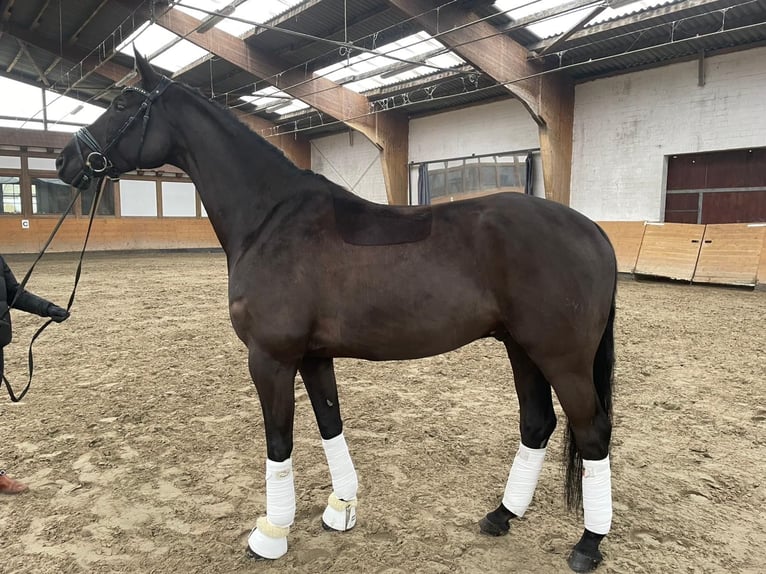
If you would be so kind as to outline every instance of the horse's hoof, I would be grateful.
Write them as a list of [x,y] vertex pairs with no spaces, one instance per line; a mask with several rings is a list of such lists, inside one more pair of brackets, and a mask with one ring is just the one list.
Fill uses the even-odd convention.
[[479,521],[480,532],[486,535],[498,537],[507,534],[511,527],[507,524],[497,524],[493,522],[486,516]]
[[246,550],[246,557],[251,560],[261,561],[265,561],[272,560],[258,554],[255,552],[248,546]]
[[[338,501],[337,506],[328,505],[321,518],[322,527],[325,531],[334,532],[345,532],[351,530],[356,524],[356,507],[352,505],[356,503],[354,499],[353,503],[341,501]],[[337,507],[341,505],[346,505],[341,509]]]
[[574,548],[568,559],[568,566],[575,572],[581,573],[590,572],[596,569],[601,562],[603,557],[597,549],[595,556],[588,555]]

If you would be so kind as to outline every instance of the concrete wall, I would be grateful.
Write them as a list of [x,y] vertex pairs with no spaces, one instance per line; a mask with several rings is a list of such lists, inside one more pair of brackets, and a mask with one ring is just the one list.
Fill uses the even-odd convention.
[[698,87],[698,62],[692,61],[585,83],[576,86],[571,205],[595,220],[622,221],[637,220],[660,221],[663,216],[667,155],[766,146],[766,114],[763,110],[766,91],[766,48],[757,48],[705,59],[705,85]]

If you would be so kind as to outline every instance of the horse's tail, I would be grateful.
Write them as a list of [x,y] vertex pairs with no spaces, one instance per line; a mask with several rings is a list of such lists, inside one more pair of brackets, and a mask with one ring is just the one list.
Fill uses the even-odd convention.
[[[613,333],[616,303],[616,272],[615,274],[615,283],[609,316],[597,351],[594,359],[593,370],[593,380],[601,406],[611,422],[612,418],[612,407],[614,360],[614,337]],[[570,510],[579,507],[582,499],[582,480],[583,464],[581,456],[577,449],[574,434],[570,425],[568,425],[565,439],[566,467],[566,495],[567,505]]]

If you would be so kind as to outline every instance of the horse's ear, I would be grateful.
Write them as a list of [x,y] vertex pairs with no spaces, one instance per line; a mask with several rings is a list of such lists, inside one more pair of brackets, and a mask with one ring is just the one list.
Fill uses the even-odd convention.
[[134,51],[136,66],[137,69],[142,81],[142,87],[147,91],[151,91],[159,82],[162,76],[156,72],[146,58],[142,57],[134,43]]

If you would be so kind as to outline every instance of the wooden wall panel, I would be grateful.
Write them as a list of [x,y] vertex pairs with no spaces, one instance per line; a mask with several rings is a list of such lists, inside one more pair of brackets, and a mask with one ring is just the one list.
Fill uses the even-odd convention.
[[609,238],[614,248],[617,260],[618,271],[621,273],[632,273],[635,269],[640,249],[644,234],[645,224],[643,221],[629,221],[627,222],[598,222]]
[[[207,218],[179,218],[127,217],[125,218],[97,218],[94,222],[87,250],[99,251],[118,250],[201,248],[220,248],[220,245]],[[29,229],[23,229],[21,225],[22,218],[3,216],[0,219],[0,253],[36,253],[40,251],[57,222],[57,218],[34,218],[29,220],[30,225]],[[71,252],[80,250],[86,233],[88,220],[84,218],[70,218],[64,223],[49,247],[49,252]]]
[[692,280],[696,283],[707,283],[741,285],[755,285],[766,232],[766,226],[755,226],[743,224],[712,224],[706,226],[702,245],[696,269]]
[[705,229],[705,225],[677,224],[673,223],[657,224],[648,223],[644,231],[644,235],[635,270],[636,274],[650,275],[690,281],[693,277]]
[[757,287],[759,288],[766,289],[766,234],[763,241],[759,265],[757,273]]

